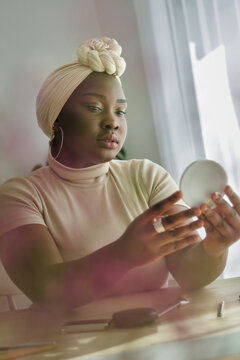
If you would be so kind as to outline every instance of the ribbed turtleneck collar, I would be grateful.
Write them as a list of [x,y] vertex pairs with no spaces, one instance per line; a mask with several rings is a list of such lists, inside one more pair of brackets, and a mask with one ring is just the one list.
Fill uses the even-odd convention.
[[65,180],[67,180],[73,183],[86,184],[92,184],[101,182],[105,179],[109,169],[109,162],[104,163],[83,168],[74,168],[68,167],[57,161],[53,157],[49,149],[48,158],[48,163],[51,169],[60,177]]

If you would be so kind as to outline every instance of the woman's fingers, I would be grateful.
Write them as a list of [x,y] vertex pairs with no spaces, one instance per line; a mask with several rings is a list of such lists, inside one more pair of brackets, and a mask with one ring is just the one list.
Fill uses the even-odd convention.
[[229,236],[230,232],[225,232],[225,235],[222,234],[220,229],[215,226],[203,215],[201,215],[200,219],[204,219],[204,226],[206,231],[207,237],[204,241],[207,239],[208,245],[209,250],[210,248],[210,253],[216,253],[216,249],[218,253],[223,251],[233,243],[232,238],[232,234],[231,232],[231,236]]
[[[236,206],[232,207],[227,201],[226,202],[220,194],[216,193],[215,192],[212,196],[213,201],[214,201],[217,206],[217,212],[222,219],[223,217],[224,222],[229,224],[234,230],[239,231],[240,229],[240,212],[239,214],[235,207]],[[237,199],[237,195],[233,195],[231,201],[233,200],[238,208],[239,205]]]
[[[121,238],[120,245],[121,252],[126,261],[136,265],[144,264],[162,257],[167,254],[187,246],[197,241],[200,238],[192,232],[203,226],[202,220],[192,221],[192,218],[201,214],[200,208],[185,209],[184,211],[166,216],[163,215],[182,197],[182,192],[178,191],[169,197],[158,203],[150,208],[142,214],[137,217],[129,226]],[[165,231],[158,233],[153,226],[153,219],[163,216],[163,220]]]
[[149,221],[153,221],[154,218],[159,216],[162,214],[163,214],[172,207],[174,203],[175,203],[182,198],[182,194],[181,191],[177,191],[170,196],[154,205],[147,210],[141,215],[139,215],[143,218],[140,220]]
[[235,242],[240,238],[240,200],[239,198],[228,185],[225,190],[226,194],[233,205],[224,200],[220,194],[216,193],[212,193],[212,199],[216,205],[216,209],[211,209],[205,204],[201,205],[202,214],[200,217],[204,222],[205,227],[207,236],[204,240],[205,250],[210,253],[215,255],[220,253]]
[[204,221],[204,225],[205,227],[207,232],[213,234],[213,231],[219,240],[220,240],[219,235],[225,238],[232,237],[234,233],[234,232],[232,228],[222,217],[222,216],[215,211],[211,209],[204,204],[201,208],[202,208],[202,215],[199,217]]
[[159,256],[162,257],[179,250],[194,244],[199,242],[200,241],[200,237],[196,234],[195,234],[188,236],[183,239],[169,243],[161,247],[159,251]]
[[232,189],[228,184],[225,189],[225,192],[226,194],[229,198],[238,214],[240,215],[240,198]]
[[176,202],[182,198],[182,194],[181,191],[178,191],[173,194],[167,198],[156,204],[150,208],[141,215],[140,216],[142,221],[143,219],[145,224],[151,222],[151,223],[159,220],[160,219],[165,230],[173,228],[178,225],[190,220],[191,219],[196,216],[200,216],[201,212],[200,207],[194,207],[190,209],[185,210],[172,215],[164,215]]
[[176,242],[180,241],[189,236],[193,234],[190,234],[204,225],[202,224],[204,224],[202,220],[196,220],[198,221],[194,221],[189,224],[173,229],[168,230],[159,234],[155,234],[155,245],[161,247],[165,245],[170,243],[174,243],[175,249],[176,251]]
[[175,214],[171,215],[165,216],[161,218],[162,224],[166,230],[173,228],[184,222],[189,221],[187,220],[191,219],[196,216],[196,217],[200,216],[201,212],[200,208],[198,207],[193,207],[193,208],[185,210]]

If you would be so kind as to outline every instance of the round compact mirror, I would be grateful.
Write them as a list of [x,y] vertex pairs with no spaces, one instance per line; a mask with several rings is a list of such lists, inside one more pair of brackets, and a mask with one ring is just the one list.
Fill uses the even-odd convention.
[[208,204],[211,208],[216,206],[211,199],[211,194],[214,192],[218,192],[223,195],[224,193],[224,189],[227,184],[227,175],[224,169],[221,165],[214,161],[210,160],[199,160],[192,163],[187,167],[182,175],[180,182],[180,189],[182,192],[184,201],[190,206],[198,206],[204,203]]

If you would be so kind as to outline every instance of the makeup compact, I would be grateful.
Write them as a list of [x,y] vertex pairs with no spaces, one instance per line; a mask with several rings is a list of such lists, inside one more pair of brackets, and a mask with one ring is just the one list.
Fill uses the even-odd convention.
[[223,167],[218,163],[212,160],[197,160],[189,165],[184,171],[180,180],[180,189],[183,194],[183,199],[187,205],[191,206],[198,206],[204,203],[211,207],[215,207],[215,205],[211,198],[211,194],[214,192],[218,192],[222,195],[224,195],[224,189],[228,182],[227,175]]

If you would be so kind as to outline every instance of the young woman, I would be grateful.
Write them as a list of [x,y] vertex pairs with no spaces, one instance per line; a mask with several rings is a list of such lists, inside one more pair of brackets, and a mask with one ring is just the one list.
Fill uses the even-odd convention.
[[[119,77],[124,72],[125,62],[121,56],[121,47],[114,39],[102,38],[83,42],[78,49],[78,61],[64,66],[51,73],[42,86],[37,99],[37,116],[39,125],[50,139],[48,165],[37,170],[22,178],[9,179],[0,189],[0,255],[7,272],[19,288],[36,303],[52,308],[70,309],[109,294],[157,289],[165,283],[169,270],[181,286],[189,288],[201,287],[215,279],[224,269],[228,247],[240,237],[240,200],[228,186],[226,192],[232,203],[232,207],[220,197],[212,194],[218,210],[213,211],[203,204],[201,208],[187,209],[181,199],[181,194],[172,178],[162,167],[147,160],[131,160],[127,161],[113,160],[123,145],[127,131],[126,113],[127,101]],[[206,229],[206,237],[202,242],[194,231],[203,225]],[[193,222],[194,215],[202,218]]]

